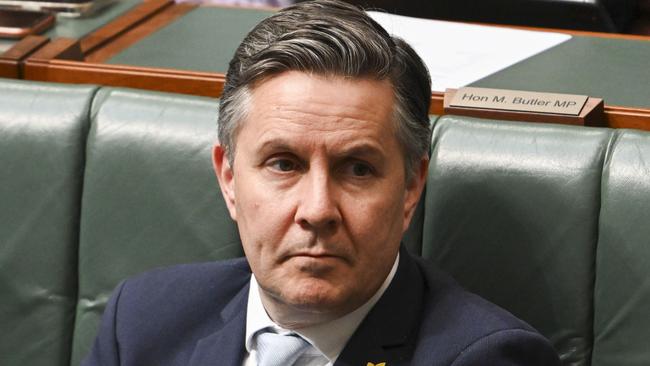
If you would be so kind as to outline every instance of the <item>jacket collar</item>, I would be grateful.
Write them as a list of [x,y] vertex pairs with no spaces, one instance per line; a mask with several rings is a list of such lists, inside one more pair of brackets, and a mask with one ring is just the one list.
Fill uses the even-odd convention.
[[208,336],[200,340],[195,348],[189,364],[191,366],[218,365],[224,365],[241,366],[245,350],[244,340],[245,336],[246,311],[249,288],[248,280],[243,287],[223,309],[221,313],[222,326],[215,332]]
[[365,318],[351,338],[336,362],[335,366],[378,364],[384,362],[389,366],[402,365],[408,365],[416,344],[419,317],[422,310],[424,282],[418,268],[411,256],[405,249],[401,247],[399,265],[394,279],[384,294]]
[[[335,363],[335,366],[362,365],[385,362],[387,366],[408,365],[417,339],[418,321],[422,308],[424,283],[418,268],[410,254],[402,247],[397,271],[389,287],[371,310],[350,339]],[[214,365],[213,364],[238,366],[242,364],[245,351],[245,330],[247,302],[250,282],[246,283],[221,312],[222,326],[215,332],[199,341],[190,360],[190,366]]]

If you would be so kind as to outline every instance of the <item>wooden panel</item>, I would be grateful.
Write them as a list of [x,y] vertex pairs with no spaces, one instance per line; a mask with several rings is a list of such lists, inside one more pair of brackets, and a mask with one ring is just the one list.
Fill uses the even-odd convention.
[[631,128],[650,131],[650,109],[636,109],[617,106],[605,106],[605,117],[607,126],[614,128]]
[[[170,4],[170,0],[151,0],[103,27],[78,42],[63,39],[52,42],[27,59],[24,68],[25,79],[73,83],[86,83],[146,89],[213,97],[220,96],[225,78],[222,73],[201,72],[104,64],[100,63],[185,14],[195,8],[195,5],[181,4]],[[650,130],[650,109],[639,109],[605,105],[605,124],[610,127]],[[569,34],[621,39],[650,40],[650,37],[564,30],[551,30]],[[443,93],[433,92],[431,102],[430,113],[439,115],[443,114]],[[548,32],[548,29],[525,27],[510,27]],[[80,55],[84,50],[86,62],[77,62],[68,60],[80,60]]]
[[[604,110],[605,117],[604,126],[614,128],[631,128],[650,131],[650,109],[630,108],[619,106],[611,106],[605,105]],[[429,111],[431,114],[440,115],[444,115],[444,93],[433,92]]]
[[[25,65],[25,79],[71,83],[84,83],[126,87],[212,97],[219,97],[222,91],[226,75],[218,73],[196,72],[166,69],[135,67],[94,63],[30,58]],[[605,125],[614,128],[632,128],[650,131],[650,110],[605,105]],[[430,114],[443,115],[444,93],[432,93]]]
[[44,60],[48,61],[53,59],[70,60],[83,61],[83,56],[79,41],[68,38],[58,38],[39,49],[35,52],[26,60],[26,64],[31,60]]
[[0,56],[0,77],[13,78],[22,78],[22,62],[29,56],[48,42],[48,38],[41,36],[31,35],[24,38],[14,45]]
[[25,78],[31,80],[48,81],[70,83],[83,83],[125,87],[213,97],[221,96],[225,79],[223,74],[147,68],[116,65],[109,65],[83,62],[31,58],[26,62],[25,71]]

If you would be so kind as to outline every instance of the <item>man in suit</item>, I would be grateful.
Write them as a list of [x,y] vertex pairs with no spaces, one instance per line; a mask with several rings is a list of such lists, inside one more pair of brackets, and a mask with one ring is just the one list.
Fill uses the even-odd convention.
[[333,0],[319,0],[288,7],[257,25],[242,42],[230,64],[219,112],[219,142],[213,150],[214,168],[230,214],[237,223],[246,258],[217,263],[186,265],[152,271],[120,284],[108,304],[94,347],[84,365],[336,365],[557,365],[559,361],[549,342],[527,325],[505,311],[459,288],[452,280],[400,247],[401,237],[408,226],[424,185],[428,166],[430,81],[425,65],[407,43],[391,36],[358,8]]

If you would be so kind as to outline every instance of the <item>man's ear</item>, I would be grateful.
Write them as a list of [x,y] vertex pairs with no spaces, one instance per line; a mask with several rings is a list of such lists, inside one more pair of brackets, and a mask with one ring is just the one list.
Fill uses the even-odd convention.
[[218,144],[213,147],[212,156],[213,168],[217,177],[222,194],[229,211],[231,218],[236,221],[237,219],[235,202],[234,173],[226,155],[224,148]]
[[406,231],[409,225],[419,201],[427,179],[428,173],[429,159],[426,155],[421,158],[419,162],[415,167],[415,172],[409,181],[407,181],[404,208],[404,216],[403,231]]

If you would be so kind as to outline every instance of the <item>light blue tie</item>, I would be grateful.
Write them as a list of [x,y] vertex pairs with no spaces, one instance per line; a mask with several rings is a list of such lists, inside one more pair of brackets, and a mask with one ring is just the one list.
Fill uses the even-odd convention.
[[258,366],[289,366],[293,364],[310,345],[310,344],[298,335],[294,334],[282,335],[274,333],[267,329],[257,334],[256,338]]

